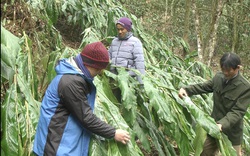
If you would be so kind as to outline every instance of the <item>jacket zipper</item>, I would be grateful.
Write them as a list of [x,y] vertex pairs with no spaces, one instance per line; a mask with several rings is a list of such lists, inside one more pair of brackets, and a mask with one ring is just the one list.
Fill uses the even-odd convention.
[[123,41],[121,41],[119,46],[117,54],[115,60],[115,65],[117,65],[117,59],[120,49],[122,42]]

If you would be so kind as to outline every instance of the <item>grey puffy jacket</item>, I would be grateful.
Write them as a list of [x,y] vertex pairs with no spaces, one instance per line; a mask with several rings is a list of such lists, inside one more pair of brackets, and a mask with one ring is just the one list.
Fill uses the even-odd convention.
[[[145,74],[145,67],[144,60],[143,47],[141,41],[136,37],[132,35],[134,34],[130,32],[130,33],[127,38],[122,40],[117,37],[113,39],[109,49],[109,54],[111,62],[111,66],[110,71],[115,73],[115,67],[113,66],[123,67],[131,69],[137,69],[141,74]],[[133,71],[129,71],[129,74],[132,76],[136,76],[136,75]],[[142,83],[141,79],[142,78],[138,77],[139,82]]]

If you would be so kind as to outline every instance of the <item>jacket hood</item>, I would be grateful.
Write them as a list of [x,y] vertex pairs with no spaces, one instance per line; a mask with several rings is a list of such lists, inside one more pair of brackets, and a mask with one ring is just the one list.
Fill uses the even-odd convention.
[[83,73],[78,67],[73,58],[72,56],[71,58],[59,60],[57,65],[56,66],[55,70],[57,74],[57,75],[72,74],[77,74],[84,75]]

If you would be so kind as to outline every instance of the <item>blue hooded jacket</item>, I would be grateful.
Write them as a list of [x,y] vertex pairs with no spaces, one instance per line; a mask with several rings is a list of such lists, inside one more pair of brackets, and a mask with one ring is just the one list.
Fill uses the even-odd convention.
[[112,138],[115,134],[115,128],[102,121],[93,114],[96,92],[96,88],[93,83],[93,79],[86,76],[90,73],[85,73],[78,67],[73,57],[69,59],[60,60],[56,68],[57,75],[50,84],[47,89],[41,105],[40,116],[36,132],[33,149],[34,153],[40,156],[45,155],[68,156],[87,156],[88,152],[91,133],[92,132],[107,138]]

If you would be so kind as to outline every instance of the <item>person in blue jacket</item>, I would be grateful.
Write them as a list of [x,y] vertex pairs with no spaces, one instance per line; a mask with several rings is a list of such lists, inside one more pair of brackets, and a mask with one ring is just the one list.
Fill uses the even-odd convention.
[[106,138],[113,138],[117,141],[127,144],[130,139],[129,133],[125,130],[117,129],[98,118],[95,114],[93,114],[96,92],[96,88],[93,82],[94,77],[99,74],[102,70],[106,68],[109,62],[109,55],[107,50],[101,42],[95,42],[86,45],[83,50],[79,55],[67,59],[63,59],[59,61],[55,69],[57,74],[48,87],[43,98],[40,110],[40,116],[36,131],[33,150],[36,155],[43,156],[62,156],[66,155],[71,156],[87,156],[88,152],[91,133],[99,135]]

